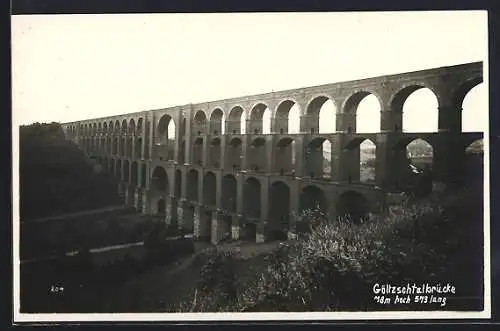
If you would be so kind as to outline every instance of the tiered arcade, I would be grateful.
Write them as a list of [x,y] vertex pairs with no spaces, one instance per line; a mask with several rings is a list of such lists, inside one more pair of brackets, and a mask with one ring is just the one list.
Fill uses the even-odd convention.
[[[148,111],[62,124],[67,137],[73,140],[117,177],[126,202],[144,213],[164,217],[167,223],[174,222],[194,232],[195,236],[217,242],[228,232],[234,239],[244,236],[262,242],[278,231],[293,236],[296,215],[302,210],[318,207],[331,218],[352,211],[352,205],[364,212],[377,212],[384,208],[385,192],[397,186],[406,161],[405,148],[414,139],[421,138],[431,144],[434,152],[433,167],[434,179],[453,184],[461,175],[461,161],[469,144],[483,137],[483,132],[463,133],[461,129],[461,111],[463,98],[473,87],[482,82],[483,71],[482,62],[472,63],[358,80]],[[439,133],[402,133],[402,109],[406,98],[418,88],[428,88],[436,95],[439,106]],[[356,133],[356,110],[362,99],[371,94],[377,98],[381,106],[381,133]],[[360,167],[359,146],[366,138],[376,144],[375,184],[359,183]],[[336,133],[319,133],[319,111],[326,100],[332,100],[336,107]],[[298,105],[300,112],[300,133],[288,134],[288,115],[292,105]],[[322,143],[326,140],[331,142],[330,177],[323,177]],[[271,112],[270,133],[263,133],[263,113],[267,107]],[[240,126],[242,113],[246,116],[245,134]],[[167,133],[175,122],[175,140]]]

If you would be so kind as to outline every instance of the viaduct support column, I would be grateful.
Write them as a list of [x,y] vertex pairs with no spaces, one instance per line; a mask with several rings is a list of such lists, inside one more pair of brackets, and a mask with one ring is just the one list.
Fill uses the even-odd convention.
[[197,204],[195,205],[194,206],[193,220],[194,232],[194,238],[199,239],[200,239],[204,231],[203,225],[201,219],[203,211],[203,207],[201,205]]
[[211,232],[210,236],[212,245],[213,244],[215,244],[219,243],[223,236],[223,231],[222,233],[223,228],[222,225],[223,219],[223,215],[221,210],[217,210],[217,211],[212,212],[211,227]]
[[304,175],[304,138],[301,134],[301,136],[297,137],[295,141],[295,173],[296,177],[303,177]]
[[356,132],[356,114],[354,113],[337,113],[336,116],[336,131],[339,132],[345,132],[352,133]]
[[177,223],[178,227],[183,228],[184,228],[185,222],[184,218],[185,216],[185,211],[184,213],[185,208],[186,200],[182,198],[181,197],[178,201],[177,206]]
[[232,217],[231,232],[231,238],[234,240],[239,240],[239,239],[241,235],[241,226],[243,223],[243,215],[239,214],[236,215]]
[[172,198],[169,196],[165,196],[165,223],[168,225],[172,224]]
[[150,176],[150,167],[148,163],[144,163],[146,164],[146,171],[145,178],[142,178],[144,185],[143,184],[142,203],[142,213],[146,215],[150,213],[149,194],[150,181],[148,180]]
[[288,239],[291,240],[297,239],[296,223],[297,223],[299,217],[300,199],[299,181],[294,181],[290,188],[290,208],[289,223],[289,227],[287,235]]
[[381,120],[381,131],[384,132],[402,132],[403,128],[402,125],[402,112],[387,110],[381,110],[380,114]]
[[268,212],[269,190],[269,184],[268,180],[261,180],[261,213],[259,223],[257,224],[256,239],[256,243],[261,243],[265,242],[266,238],[267,219],[269,211]]

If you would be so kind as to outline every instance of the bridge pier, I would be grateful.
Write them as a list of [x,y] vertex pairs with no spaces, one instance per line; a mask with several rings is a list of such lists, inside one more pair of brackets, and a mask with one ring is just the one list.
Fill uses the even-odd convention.
[[148,189],[143,189],[142,198],[142,213],[143,215],[147,215],[150,213],[149,202],[149,193]]
[[232,217],[231,232],[231,238],[234,240],[239,240],[241,236],[241,228],[240,224],[242,224],[243,220],[243,216],[240,214],[239,214]]
[[142,206],[142,201],[141,192],[140,188],[136,187],[134,190],[134,208],[138,211],[142,211],[141,204]]
[[172,223],[172,199],[170,196],[166,196],[165,199],[165,222],[167,225],[171,225]]

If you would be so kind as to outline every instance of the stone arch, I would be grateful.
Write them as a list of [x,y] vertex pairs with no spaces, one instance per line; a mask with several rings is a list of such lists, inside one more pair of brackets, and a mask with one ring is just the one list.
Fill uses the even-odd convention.
[[192,157],[193,163],[199,165],[203,165],[203,145],[204,139],[203,137],[199,137],[194,140],[193,145],[193,150]]
[[484,84],[477,79],[471,79],[471,80],[463,84],[461,89],[455,93],[455,101],[457,110],[461,109],[460,118],[461,122],[460,124],[462,132],[483,132],[487,130],[488,124],[488,111],[487,92],[485,84]]
[[476,76],[478,77],[473,77],[468,79],[464,81],[460,84],[458,86],[453,92],[452,101],[453,99],[453,105],[458,108],[461,108],[465,97],[472,89],[482,83],[483,83],[483,80],[482,76]]
[[175,174],[175,183],[174,192],[174,196],[178,198],[181,198],[182,194],[182,172],[180,169],[176,169]]
[[[320,112],[323,106],[326,102],[330,100],[336,110],[337,106],[335,99],[325,94],[321,94],[313,97],[307,104],[305,114],[303,118],[303,126],[304,132],[313,133],[318,133],[320,125]],[[332,121],[336,121],[336,118],[333,118]]]
[[276,148],[274,152],[274,165],[277,171],[279,171],[281,175],[289,174],[294,175],[296,170],[295,167],[295,140],[291,137],[282,137],[276,144]]
[[484,176],[484,141],[482,138],[474,141],[466,146],[464,151],[465,157],[463,177],[469,181],[481,180],[482,183]]
[[222,182],[222,195],[221,199],[222,209],[226,210],[233,213],[237,213],[237,181],[234,175],[228,174],[223,177]]
[[261,171],[266,168],[266,140],[262,137],[257,137],[252,140],[249,147],[248,152],[248,165],[250,169],[257,172]]
[[106,134],[108,133],[108,125],[105,121],[103,124],[103,133]]
[[96,135],[98,131],[97,130],[97,124],[95,123],[93,123],[92,128],[92,135]]
[[221,167],[221,163],[220,163],[222,148],[221,144],[221,140],[218,136],[210,141],[210,145],[209,147],[210,151],[208,155],[209,157],[209,164],[215,168],[219,168]]
[[[341,111],[343,115],[344,123],[340,123],[336,126],[338,131],[345,131],[360,132],[364,133],[369,132],[380,132],[381,128],[381,116],[380,112],[382,107],[383,102],[380,96],[376,92],[367,90],[357,90],[347,97],[342,106]],[[374,105],[365,111],[365,107],[361,107],[366,101],[370,101],[372,98]],[[366,122],[377,123],[376,125],[367,125]],[[367,127],[373,127],[372,131]],[[374,112],[371,114],[368,112]]]
[[242,134],[242,127],[241,123],[243,114],[244,114],[244,110],[242,106],[238,105],[236,105],[230,110],[229,115],[226,121],[226,133],[231,134]]
[[123,167],[124,176],[123,180],[128,183],[130,180],[130,162],[128,160],[124,160]]
[[136,126],[134,119],[131,119],[129,123],[128,129],[129,133],[129,134],[133,135],[135,134]]
[[144,118],[140,117],[137,122],[136,129],[136,135],[140,136],[142,134],[143,128],[142,130],[143,123],[143,119]]
[[138,165],[137,161],[133,161],[131,167],[131,183],[133,186],[137,186],[138,182]]
[[433,170],[434,156],[434,149],[431,143],[424,139],[416,137],[408,137],[398,141],[393,148],[392,167],[392,175],[396,180],[394,184],[396,189],[406,191],[412,191],[421,181],[423,173],[431,174]]
[[126,119],[123,119],[121,126],[121,134],[123,135],[127,133],[128,126],[127,121]]
[[97,132],[100,134],[102,133],[102,124],[100,121],[98,124]]
[[187,181],[187,199],[191,201],[198,202],[198,185],[199,187],[198,178],[198,171],[194,169],[192,169],[188,172]]
[[[439,114],[438,109],[440,105],[439,95],[432,86],[426,84],[414,83],[403,87],[396,92],[391,99],[390,108],[393,113],[394,120],[392,124],[393,128],[382,128],[385,129],[391,129],[395,131],[418,132],[428,132],[437,131]],[[427,96],[429,104],[425,107],[414,108],[410,110],[404,110],[405,107],[409,98],[413,97],[417,91],[420,93],[427,93]],[[419,125],[417,129],[410,128],[417,126],[419,122],[425,125]]]
[[205,205],[214,206],[216,205],[217,187],[216,183],[217,181],[216,176],[213,172],[209,171],[205,175],[203,179],[203,201]]
[[207,128],[207,117],[204,111],[200,110],[199,110],[195,113],[194,117],[193,126],[195,135],[202,135],[206,134]]
[[312,178],[320,178],[329,177],[330,173],[329,168],[330,168],[331,158],[330,151],[327,151],[324,147],[327,142],[331,144],[330,140],[323,137],[317,137],[312,140],[306,145],[305,152],[305,176],[308,176]]
[[162,145],[167,145],[169,142],[169,140],[175,139],[175,135],[174,137],[170,137],[169,134],[169,127],[173,121],[173,123],[175,123],[173,118],[170,115],[166,114],[159,119],[157,130],[158,134],[157,138],[157,142]]
[[165,195],[169,195],[169,181],[167,173],[164,167],[160,166],[156,166],[153,171],[151,181],[150,188],[155,191],[165,193]]
[[281,181],[276,181],[271,185],[269,194],[270,204],[268,221],[269,227],[269,239],[287,240],[287,230],[289,226],[289,214],[291,209],[290,198],[290,189],[288,185]]
[[119,134],[121,132],[120,129],[120,122],[117,120],[116,119],[114,126],[114,132],[115,134]]
[[375,183],[376,155],[376,142],[369,138],[363,137],[358,137],[351,140],[344,146],[342,158],[343,158],[345,171],[349,171],[347,177],[349,182],[355,182],[359,181],[365,183]]
[[263,128],[270,128],[270,117],[269,118],[269,123],[264,124],[264,115],[266,111],[270,115],[270,111],[268,105],[262,102],[259,102],[253,106],[250,111],[249,116],[247,128],[248,128],[247,133],[254,134],[260,134],[265,133]]
[[250,177],[245,180],[243,191],[244,198],[243,196],[244,206],[244,213],[247,218],[260,219],[261,215],[261,183],[256,177]]
[[223,111],[219,108],[215,108],[212,112],[210,116],[210,134],[218,135],[223,133],[223,128],[224,124],[223,121],[224,115]]
[[[291,121],[295,120],[299,122],[299,129],[297,133],[301,132],[300,131],[300,122],[301,112],[299,104],[295,100],[288,98],[279,102],[274,115],[274,126],[272,129],[272,133],[277,133],[284,134],[291,133]],[[298,108],[298,118],[293,118],[289,115],[293,108]]]
[[336,206],[337,216],[340,220],[345,221],[351,222],[357,224],[361,223],[366,220],[370,211],[370,205],[368,199],[364,195],[359,192],[352,190],[348,190],[339,195]]
[[308,215],[313,216],[316,218],[325,219],[327,216],[327,203],[325,195],[322,189],[317,186],[313,185],[306,185],[301,191],[299,203],[299,213],[303,215]]
[[242,142],[241,138],[235,137],[234,138],[230,140],[228,145],[227,154],[225,155],[226,163],[227,161],[227,166],[233,169],[234,170],[239,170],[241,169],[243,153]]
[[110,121],[108,125],[108,132],[109,134],[113,134],[114,132],[114,125],[112,121]]

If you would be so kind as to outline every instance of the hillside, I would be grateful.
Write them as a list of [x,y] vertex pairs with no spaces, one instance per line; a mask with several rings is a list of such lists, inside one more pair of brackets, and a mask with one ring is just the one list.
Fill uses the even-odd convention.
[[116,188],[116,184],[113,177],[106,173],[96,173],[82,150],[72,142],[65,139],[61,126],[57,123],[44,124],[37,123],[20,127],[20,215],[22,221],[97,208],[119,204],[120,200]]

